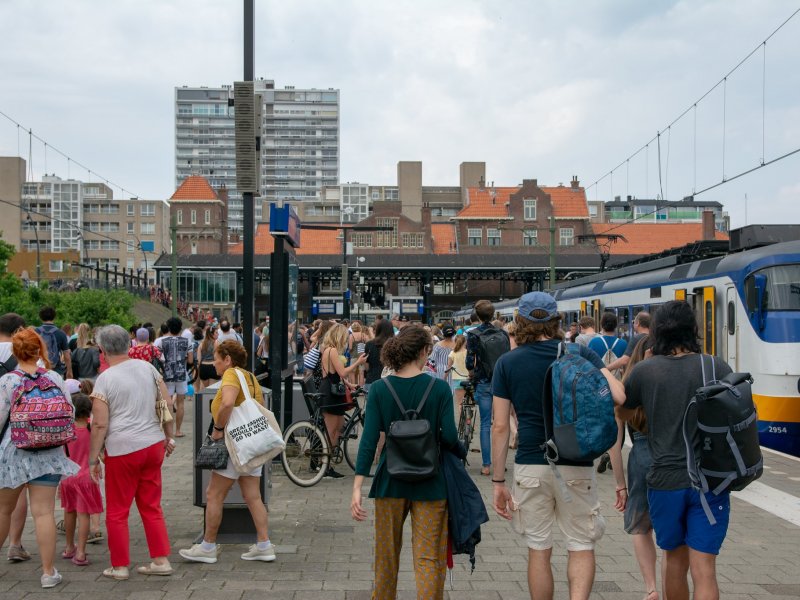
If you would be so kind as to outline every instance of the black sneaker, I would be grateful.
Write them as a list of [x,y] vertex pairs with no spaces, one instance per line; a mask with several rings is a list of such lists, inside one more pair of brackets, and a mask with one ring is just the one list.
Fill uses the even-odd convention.
[[610,466],[610,457],[608,453],[604,453],[600,458],[597,467],[597,472],[603,474]]
[[337,479],[342,478],[345,476],[344,475],[336,471],[332,468],[328,468],[326,472],[324,477],[327,477]]

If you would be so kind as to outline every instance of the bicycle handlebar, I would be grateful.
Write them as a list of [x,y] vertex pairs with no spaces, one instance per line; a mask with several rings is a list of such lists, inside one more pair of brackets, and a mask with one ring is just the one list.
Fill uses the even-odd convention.
[[452,366],[446,370],[445,373],[449,373],[450,371],[454,371],[455,373],[461,377],[465,378],[469,378],[469,376],[470,375],[459,372],[454,366]]

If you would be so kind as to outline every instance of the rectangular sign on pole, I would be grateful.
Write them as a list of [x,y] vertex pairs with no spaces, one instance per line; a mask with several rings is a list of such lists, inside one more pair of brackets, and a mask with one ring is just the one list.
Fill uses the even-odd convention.
[[143,252],[154,252],[155,250],[155,242],[153,241],[141,241],[140,243],[140,247]]

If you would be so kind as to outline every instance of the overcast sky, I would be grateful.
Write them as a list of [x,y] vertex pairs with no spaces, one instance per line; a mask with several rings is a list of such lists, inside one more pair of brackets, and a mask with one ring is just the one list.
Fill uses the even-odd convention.
[[[765,125],[762,139],[762,51],[661,137],[661,183],[659,187],[658,144],[625,164],[625,160],[691,105],[800,6],[798,0],[647,1],[643,0],[566,1],[374,0],[256,0],[256,76],[275,79],[276,85],[341,89],[341,180],[394,185],[398,160],[422,160],[424,185],[455,185],[461,161],[486,161],[488,179],[498,185],[516,185],[524,178],[537,178],[542,185],[567,184],[575,174],[586,187],[620,163],[627,165],[586,193],[590,199],[609,199],[614,195],[678,199],[773,158],[800,147],[800,14],[766,45]],[[174,86],[228,84],[242,77],[242,2],[238,0],[1,0],[0,5],[0,109],[96,172],[142,197],[167,198],[174,192]],[[724,202],[735,228],[745,223],[745,193],[748,223],[800,223],[800,153],[697,197]],[[0,116],[0,155],[28,155],[27,137]],[[46,170],[67,177],[67,161],[33,143],[33,170],[37,178]],[[72,165],[69,176],[86,180],[90,176]]]

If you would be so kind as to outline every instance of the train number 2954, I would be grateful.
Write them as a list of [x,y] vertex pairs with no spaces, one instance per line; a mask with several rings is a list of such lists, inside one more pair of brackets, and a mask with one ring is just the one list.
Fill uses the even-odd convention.
[[787,427],[775,426],[769,426],[769,430],[768,428],[769,433],[780,434],[786,434],[789,432],[788,431]]

